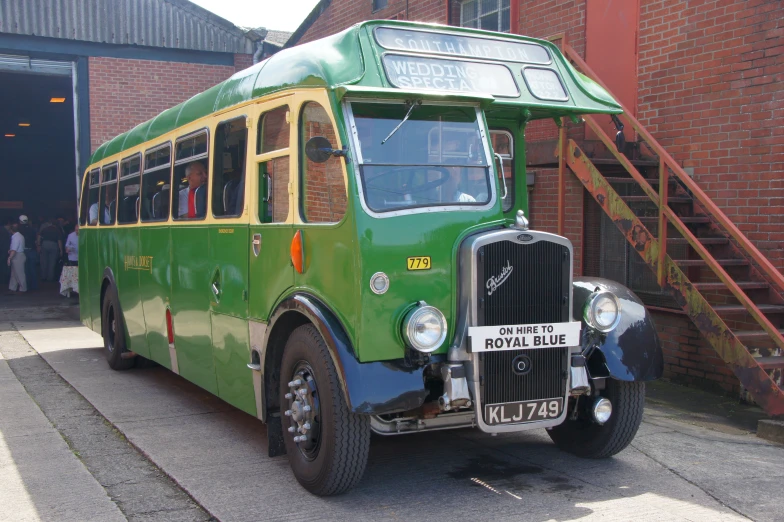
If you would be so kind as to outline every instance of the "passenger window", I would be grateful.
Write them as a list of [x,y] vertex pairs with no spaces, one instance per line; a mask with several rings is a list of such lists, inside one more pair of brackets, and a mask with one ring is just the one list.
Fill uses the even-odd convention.
[[199,220],[206,216],[208,184],[208,135],[206,131],[200,131],[177,140],[175,147],[175,162],[173,178],[176,189],[172,191],[171,198],[172,217],[178,220],[182,219]]
[[215,132],[213,155],[213,173],[212,212],[215,217],[236,217],[242,215],[244,207],[245,177],[245,164],[247,135],[246,120],[244,116],[218,125]]
[[142,222],[159,221],[168,220],[169,212],[171,173],[171,147],[168,143],[147,151],[145,155],[140,211]]
[[117,163],[110,166],[103,167],[102,172],[101,195],[101,203],[100,208],[102,209],[99,213],[100,225],[114,225],[116,213],[117,183]]
[[307,102],[302,109],[300,124],[300,141],[301,189],[300,200],[303,221],[314,223],[338,223],[345,215],[347,204],[346,186],[340,157],[330,157],[325,163],[315,163],[305,156],[305,144],[312,138],[318,136],[326,138],[333,146],[337,148],[337,135],[326,110],[316,102]]
[[100,191],[100,171],[96,169],[90,172],[88,180],[89,185],[88,200],[88,225],[93,226],[98,224]]
[[259,220],[264,223],[281,223],[286,221],[289,213],[289,192],[288,188],[290,179],[289,170],[289,156],[283,156],[259,164],[259,178],[260,196],[259,207],[260,211]]
[[117,222],[120,224],[127,224],[136,223],[138,220],[140,204],[140,177],[141,155],[138,154],[122,161],[120,167],[120,175],[117,216]]
[[501,156],[506,186],[501,178],[501,171],[496,158],[494,162],[497,168],[499,180],[500,196],[503,197],[504,193],[504,185],[507,188],[506,195],[502,200],[502,209],[505,213],[510,210],[514,204],[515,198],[514,154],[513,139],[512,135],[509,131],[503,130],[490,130],[490,136],[494,152]]
[[277,150],[281,150],[289,147],[290,137],[289,111],[287,106],[283,106],[262,114],[259,121],[257,144],[257,154],[262,154]]

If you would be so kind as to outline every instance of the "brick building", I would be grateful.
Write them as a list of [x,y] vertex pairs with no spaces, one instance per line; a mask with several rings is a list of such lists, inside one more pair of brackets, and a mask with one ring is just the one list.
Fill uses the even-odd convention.
[[[366,19],[402,19],[481,28],[567,42],[728,217],[779,271],[784,270],[784,132],[780,123],[784,110],[784,7],[779,0],[633,0],[625,1],[599,0],[461,0],[322,0],[289,40],[287,46],[314,40]],[[680,382],[733,394],[740,392],[739,381],[679,306],[663,294],[651,272],[598,207],[576,176],[567,176],[565,233],[575,245],[575,272],[618,279],[639,293],[654,314],[665,351],[667,377]],[[557,231],[558,176],[553,157],[558,131],[553,121],[535,121],[526,128],[528,170],[536,175],[530,190],[531,223],[536,229]],[[603,156],[601,141],[583,125],[569,125],[568,134],[584,149]],[[624,134],[640,158],[648,153],[627,127]],[[773,321],[777,328],[784,328],[781,315]]]
[[[242,69],[281,48],[290,34],[266,29],[244,30],[186,0],[54,0],[11,0],[0,2],[0,123],[3,133],[0,149],[5,165],[0,171],[0,183],[5,189],[0,196],[0,218],[26,212],[33,215],[75,213],[78,181],[93,150],[108,139],[209,88]],[[46,143],[46,154],[41,154],[42,143]]]

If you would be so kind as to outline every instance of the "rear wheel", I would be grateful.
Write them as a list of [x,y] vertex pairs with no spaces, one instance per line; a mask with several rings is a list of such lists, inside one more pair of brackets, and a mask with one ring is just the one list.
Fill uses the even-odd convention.
[[612,402],[612,414],[607,422],[601,425],[591,420],[590,405],[593,401],[593,397],[580,397],[581,404],[577,419],[568,421],[547,431],[550,437],[560,449],[584,458],[605,458],[615,455],[627,447],[633,439],[642,421],[645,392],[645,382],[627,382],[608,379],[605,388],[600,394]]
[[343,493],[358,483],[364,472],[368,456],[370,436],[369,417],[351,413],[343,396],[336,370],[325,342],[313,324],[306,324],[296,329],[288,339],[282,359],[280,393],[283,434],[287,453],[292,470],[299,483],[312,493],[323,496]]
[[102,309],[102,322],[101,322],[105,353],[109,366],[115,370],[126,370],[134,366],[134,360],[122,357],[123,352],[127,352],[124,323],[120,309],[118,305],[119,301],[116,290],[113,286],[109,286],[104,297]]

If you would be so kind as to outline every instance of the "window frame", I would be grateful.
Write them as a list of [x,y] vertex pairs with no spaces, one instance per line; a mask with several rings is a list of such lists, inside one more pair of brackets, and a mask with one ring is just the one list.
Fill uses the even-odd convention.
[[[256,135],[256,156],[268,155],[282,151],[290,151],[291,147],[291,129],[292,125],[290,120],[291,110],[291,105],[287,102],[286,104],[280,105],[268,110],[264,110],[258,115],[257,125],[258,129]],[[264,127],[263,126],[263,119],[266,115],[285,107],[287,115],[286,121],[288,128],[288,132],[289,136],[287,146],[283,148],[267,151],[262,151],[263,136],[262,135]]]
[[[119,182],[119,161],[115,161],[101,166],[100,170],[101,182],[100,186],[101,188],[99,195],[99,205],[98,226],[103,227],[108,227],[116,225],[117,221],[117,197]],[[104,205],[103,196],[104,194],[103,187],[114,183],[115,206],[114,213],[112,217],[112,222],[108,224],[102,223],[101,218],[101,213]],[[114,167],[116,170],[116,176],[114,180],[110,181],[106,181],[104,177],[104,171]]]
[[[363,162],[359,140],[352,107],[352,103],[366,103],[381,104],[392,103],[403,104],[404,100],[379,99],[370,97],[347,97],[342,100],[345,121],[348,129],[352,162],[346,169],[352,168],[360,204],[365,213],[370,216],[381,219],[413,214],[424,214],[438,212],[454,212],[467,211],[482,212],[490,210],[496,203],[496,199],[500,197],[496,190],[497,183],[489,183],[490,196],[488,203],[479,206],[461,205],[454,205],[419,207],[415,207],[379,213],[371,209],[367,204],[362,181],[360,166]],[[487,158],[493,158],[489,141],[487,122],[483,110],[476,102],[457,102],[427,99],[423,99],[423,104],[432,105],[459,106],[470,106],[476,111],[479,131],[484,152]],[[492,168],[491,164],[485,168]]]
[[[143,162],[141,170],[141,182],[140,191],[143,198],[145,187],[145,175],[157,172],[168,168],[169,172],[169,184],[171,189],[173,167],[172,156],[173,147],[170,140],[146,149],[143,153]],[[169,162],[165,165],[156,166],[151,169],[147,168],[147,160],[148,155],[168,147],[169,149]],[[140,208],[139,223],[155,223],[168,222],[170,213],[168,211],[166,217],[161,219],[142,219],[142,213]],[[152,197],[150,202],[152,205]]]
[[[504,0],[496,0],[496,9],[485,13],[480,12],[484,0],[462,0],[460,3],[460,27],[465,27],[483,30],[480,25],[481,18],[495,13],[497,17],[496,29],[494,31],[502,33],[511,33],[511,2],[516,0],[510,0],[509,6],[503,7]],[[476,17],[470,20],[475,22],[475,26],[467,26],[464,14],[464,7],[469,1],[474,1],[477,6],[477,13]],[[504,30],[501,26],[502,22],[502,17],[501,15],[504,10],[508,10],[510,15],[509,24],[509,28]]]
[[[217,130],[220,125],[231,122],[235,120],[244,119],[245,125],[245,146],[242,178],[244,181],[243,204],[243,209],[240,214],[220,215],[215,215],[212,198],[213,190],[208,190],[207,199],[213,219],[241,219],[245,214],[246,200],[245,196],[248,191],[248,172],[247,161],[249,142],[250,129],[247,122],[252,121],[252,116],[242,113],[219,122],[215,126],[215,131],[213,134],[212,151],[215,156],[215,149],[214,140],[217,135]],[[215,175],[214,168],[212,174],[208,171],[208,179]],[[209,188],[214,188],[214,183],[209,183]],[[222,188],[222,197],[226,196],[225,195]]]
[[320,222],[308,221],[305,216],[304,207],[305,197],[305,170],[306,162],[304,136],[304,128],[302,124],[302,120],[306,106],[311,103],[318,104],[325,112],[334,131],[336,142],[333,146],[339,149],[343,147],[340,136],[340,131],[331,112],[332,106],[328,100],[320,100],[309,98],[301,101],[299,105],[296,128],[297,134],[296,138],[297,152],[296,156],[297,166],[297,180],[296,209],[301,223],[313,226],[338,226],[346,220],[351,208],[351,199],[349,189],[347,166],[345,160],[341,161],[340,157],[335,157],[340,165],[346,196],[346,209],[339,221]]
[[[137,152],[121,160],[119,165],[118,176],[118,192],[117,197],[119,200],[119,192],[120,184],[124,181],[131,180],[135,178],[139,178],[139,210],[141,205],[142,187],[143,159],[141,152]],[[124,164],[131,161],[135,157],[139,157],[139,169],[137,173],[132,173],[124,177],[123,178],[122,170]],[[140,221],[140,213],[137,209],[137,216],[136,221],[120,222],[119,217],[119,203],[117,209],[118,211],[115,220],[115,224],[124,226],[138,224]]]
[[[295,220],[296,212],[292,210],[292,192],[288,187],[292,184],[293,180],[291,173],[292,145],[291,133],[297,131],[297,125],[292,125],[290,119],[293,100],[284,98],[283,103],[267,108],[262,106],[257,119],[257,145],[255,157],[253,161],[255,165],[252,175],[256,176],[257,186],[256,194],[252,196],[256,202],[257,208],[251,214],[258,224],[267,226],[272,225],[287,225]],[[286,192],[288,199],[288,210],[285,221],[267,221],[263,217],[271,198],[262,199],[260,191],[263,187],[267,187],[267,194],[271,194],[274,189],[274,181],[270,184],[271,177],[267,174],[268,180],[261,180],[260,166],[284,157],[289,161],[289,172]],[[289,115],[288,128],[288,146],[280,149],[259,153],[262,128],[261,123],[264,115],[282,108],[285,108]],[[274,104],[280,100],[274,100],[269,103]]]
[[[184,218],[175,216],[174,211],[175,207],[174,203],[175,193],[177,196],[177,202],[179,206],[179,193],[181,189],[178,182],[178,189],[176,193],[171,188],[174,181],[173,177],[178,166],[200,160],[205,159],[207,164],[205,167],[207,175],[207,192],[205,195],[207,205],[209,205],[211,193],[210,188],[210,164],[209,164],[211,140],[212,135],[208,126],[199,129],[192,131],[175,139],[172,151],[174,155],[172,159],[172,166],[170,186],[170,205],[169,214],[172,221],[181,222],[194,222],[206,220],[208,212],[206,208],[203,217],[189,218]],[[206,141],[207,145],[205,153],[177,160],[176,157],[178,144],[183,141],[197,136],[203,133],[206,135]]]

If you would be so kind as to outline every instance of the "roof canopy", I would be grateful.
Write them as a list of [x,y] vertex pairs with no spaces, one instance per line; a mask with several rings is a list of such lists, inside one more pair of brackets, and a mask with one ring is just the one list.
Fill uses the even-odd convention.
[[528,117],[538,118],[591,113],[621,113],[620,107],[606,91],[593,81],[577,72],[552,43],[520,36],[410,22],[388,21],[372,21],[358,24],[329,37],[284,50],[176,106],[99,147],[91,159],[92,163],[162,135],[199,118],[249,100],[289,88],[326,88],[335,90],[337,96],[365,96],[374,92],[383,98],[394,92],[400,97],[438,99],[474,98],[489,110],[506,108],[529,112]]

